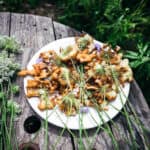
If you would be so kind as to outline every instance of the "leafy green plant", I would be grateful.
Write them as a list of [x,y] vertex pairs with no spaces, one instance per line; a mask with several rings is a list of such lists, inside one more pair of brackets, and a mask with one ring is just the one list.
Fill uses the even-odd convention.
[[8,100],[6,107],[6,110],[8,114],[11,114],[12,110],[14,114],[15,115],[20,114],[21,113],[21,109],[19,105],[19,104],[12,100]]
[[39,2],[39,0],[28,0],[28,4],[29,3],[31,7],[33,7],[37,6],[37,5]]
[[[17,94],[19,91],[19,87],[16,85],[11,83],[13,79],[14,81],[17,70],[21,67],[20,66],[16,61],[15,56],[16,53],[20,52],[20,47],[14,38],[10,38],[6,36],[0,36],[0,51],[1,49],[0,56],[0,130],[1,137],[0,135],[0,149],[13,149],[11,144],[11,140],[12,136],[14,133],[14,121],[17,115],[20,114],[21,110],[19,104],[14,101],[15,100],[9,100],[14,98],[14,94]],[[16,145],[15,141],[14,144],[15,145]]]
[[12,78],[15,74],[18,69],[19,71],[20,66],[19,64],[15,62],[14,55],[11,55],[9,58],[8,55],[7,51],[3,51],[1,52],[0,53],[0,83],[7,82],[8,82],[10,78]]
[[21,50],[19,45],[17,41],[13,38],[5,36],[1,36],[0,34],[0,51],[1,49],[0,56],[0,83],[7,82],[14,77],[15,74],[17,70],[19,70],[20,66],[17,62],[16,64],[15,55],[13,54],[17,53],[21,52],[19,51]]
[[0,48],[1,50],[5,50],[12,53],[19,53],[21,50],[20,46],[16,40],[14,38],[6,36],[0,36]]
[[150,44],[146,44],[144,45],[143,43],[139,43],[137,46],[137,51],[126,51],[125,55],[123,56],[130,59],[130,63],[131,67],[135,69],[143,65],[144,64],[145,64],[150,61]]
[[150,43],[142,44],[144,43],[139,43],[137,46],[137,51],[126,51],[124,57],[129,59],[130,60],[130,64],[133,69],[135,78],[138,82],[143,91],[144,92],[148,102],[150,105],[150,96],[149,92],[150,84],[149,85],[150,81]]
[[89,33],[90,33],[96,38],[102,41],[107,42],[108,42],[114,45],[118,44],[125,49],[129,47],[133,49],[135,48],[134,46],[136,42],[137,44],[138,39],[144,38],[142,32],[148,31],[148,27],[150,26],[149,19],[149,15],[145,15],[144,11],[146,8],[147,1],[139,1],[135,4],[131,5],[127,5],[124,0],[123,1],[119,0],[105,0],[100,1],[80,0],[76,0],[72,1],[68,0],[64,2],[62,6],[60,2],[59,5],[60,7],[61,5],[64,11],[63,15],[59,16],[58,19],[62,22],[76,28],[80,30],[84,30]]
[[11,90],[13,94],[18,94],[19,92],[19,86],[14,84],[11,85]]

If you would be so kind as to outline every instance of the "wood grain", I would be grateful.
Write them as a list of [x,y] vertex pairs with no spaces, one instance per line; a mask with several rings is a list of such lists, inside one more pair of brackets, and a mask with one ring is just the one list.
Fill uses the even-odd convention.
[[130,101],[138,116],[141,121],[148,130],[150,126],[150,110],[146,101],[143,95],[141,90],[138,85],[136,81],[134,81],[131,85],[131,91],[129,97]]
[[53,23],[55,34],[56,39],[61,39],[62,38],[69,37],[81,34],[81,33],[74,29],[70,27],[57,22],[53,21]]
[[[27,64],[30,59],[33,55],[34,53],[34,49],[36,45],[35,42],[36,41],[34,37],[33,39],[33,35],[35,37],[36,28],[33,26],[35,23],[35,18],[33,15],[29,15],[19,14],[21,15],[15,14],[11,14],[11,25],[10,36],[14,36],[21,45],[21,46],[23,50],[22,54],[21,54],[17,57],[17,61],[20,63],[22,68],[26,67]],[[18,118],[16,125],[16,134],[18,145],[22,144],[20,143],[25,143],[31,141],[34,135],[32,136],[26,132],[25,133],[24,126],[24,122],[27,117],[33,115],[35,115],[31,108],[30,107],[26,99],[24,92],[23,78],[19,78],[18,76],[16,83],[20,86],[20,91],[19,98],[18,96],[15,100],[20,104],[22,112],[20,116]],[[40,148],[43,143],[42,139],[40,143]],[[37,142],[35,143],[38,143],[38,139]]]
[[[54,40],[54,33],[52,25],[52,20],[48,18],[44,17],[36,16],[32,15],[16,14],[12,14],[11,17],[11,36],[15,36],[15,37],[21,45],[23,50],[23,54],[18,57],[18,61],[22,64],[22,68],[26,67],[27,64],[31,58],[37,50],[50,42]],[[34,115],[36,115],[32,110],[27,102],[24,92],[23,87],[23,79],[19,78],[18,77],[17,82],[20,86],[21,92],[19,96],[16,100],[20,105],[22,108],[22,112],[16,124],[16,134],[18,142],[18,144],[31,141],[35,143],[39,144],[40,149],[42,150],[45,144],[45,135],[46,133],[44,128],[42,127],[36,136],[36,134],[31,135],[25,132],[23,128],[23,124],[25,119],[29,116]],[[66,134],[59,139],[59,144],[55,145],[55,141],[59,138],[59,134],[62,129],[57,130],[59,129],[57,127],[49,125],[48,141],[47,146],[48,144],[48,149],[52,149],[54,145],[55,146],[56,149],[72,149],[72,145],[71,141],[70,136],[69,134]],[[42,121],[44,125],[44,121],[42,120]]]
[[9,35],[9,33],[10,29],[9,31],[10,25],[10,13],[8,13],[2,12],[4,13],[0,13],[0,35]]

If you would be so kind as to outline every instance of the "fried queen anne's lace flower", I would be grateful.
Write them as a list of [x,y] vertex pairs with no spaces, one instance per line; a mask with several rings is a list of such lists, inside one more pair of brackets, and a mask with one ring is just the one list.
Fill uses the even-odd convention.
[[[127,60],[122,59],[122,54],[118,52],[118,49],[114,50],[107,44],[101,44],[95,41],[91,36],[87,35],[83,35],[79,37],[75,37],[75,43],[70,44],[66,45],[66,48],[60,48],[60,50],[57,54],[55,50],[44,51],[40,53],[39,57],[31,70],[25,69],[19,72],[20,77],[21,76],[31,75],[33,78],[27,80],[27,91],[26,95],[28,98],[35,97],[39,97],[39,103],[38,108],[42,111],[49,109],[53,109],[57,106],[64,113],[69,116],[76,115],[77,113],[81,113],[85,114],[89,112],[89,107],[97,108],[101,111],[108,110],[107,106],[111,101],[115,100],[118,94],[118,89],[115,85],[114,80],[117,80],[120,85],[123,85],[127,82],[131,82],[133,79],[132,71],[129,65]],[[47,90],[47,95],[40,91]],[[56,96],[56,91],[57,93],[58,96]]]

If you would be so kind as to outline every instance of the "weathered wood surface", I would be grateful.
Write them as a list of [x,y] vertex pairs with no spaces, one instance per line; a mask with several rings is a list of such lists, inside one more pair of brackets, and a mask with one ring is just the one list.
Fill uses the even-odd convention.
[[10,13],[0,13],[0,34],[3,35],[9,35],[9,33],[10,29],[9,31],[10,25]]
[[[55,40],[55,38],[53,28],[52,20],[44,17],[38,17],[33,15],[29,15],[21,14],[20,15],[16,14],[11,14],[10,31],[10,36],[16,37],[17,41],[21,44],[23,51],[23,52],[18,58],[18,63],[19,61],[23,69],[24,68],[25,68],[28,62],[37,50],[39,49],[46,44],[50,42]],[[45,134],[44,128],[41,129],[39,133],[35,138],[34,137],[36,135],[31,135],[24,131],[24,129],[23,125],[25,120],[28,116],[35,115],[34,113],[28,104],[25,97],[23,90],[23,79],[18,77],[17,82],[22,90],[19,96],[16,100],[20,105],[22,109],[22,112],[17,121],[16,126],[16,135],[18,143],[18,145],[21,143],[25,143],[31,141],[33,141],[33,137],[34,139],[34,143],[40,144],[39,145],[39,146],[41,150],[43,149]],[[51,150],[53,143],[54,145],[56,138],[57,140],[59,136],[62,129],[49,125],[48,146]],[[64,135],[60,140],[59,144],[57,144],[56,149],[72,149],[72,145],[70,136],[68,133],[64,133]]]
[[75,29],[71,28],[68,26],[61,24],[57,22],[53,21],[54,31],[56,39],[59,39],[73,36],[81,34],[79,33],[81,32],[76,31]]
[[[23,53],[18,56],[17,61],[21,63],[22,68],[26,67],[27,63],[37,50],[46,44],[57,39],[80,34],[80,33],[73,29],[67,26],[61,24],[57,22],[51,20],[50,18],[31,15],[24,14],[6,13],[0,13],[0,34],[5,35],[13,36],[18,40],[22,47]],[[31,135],[25,132],[23,126],[24,121],[27,117],[32,115],[32,114],[36,115],[29,106],[26,100],[25,95],[23,89],[23,79],[17,77],[17,84],[19,84],[21,91],[20,95],[15,99],[20,105],[22,109],[22,112],[18,119],[16,123],[16,135],[18,144],[25,142],[32,141],[39,144],[41,150],[43,150],[45,132],[44,128],[41,129],[35,138],[33,137],[36,135]],[[149,130],[150,122],[150,111],[148,106],[144,98],[140,89],[135,81],[131,84],[131,88],[128,102],[125,108],[130,114],[131,111],[131,117],[133,116],[133,112],[131,110],[132,107],[143,124],[146,129]],[[73,131],[77,138],[75,138],[69,133],[65,130],[62,136],[59,140],[59,143],[55,144],[56,140],[58,139],[62,129],[53,125],[49,124],[48,129],[49,127],[48,138],[48,149],[64,149],[64,150],[79,149],[81,148],[79,144],[79,131]],[[119,149],[123,149],[127,150],[132,148],[132,138],[130,137],[129,130],[125,117],[121,113],[114,118],[114,123],[109,123],[106,127],[113,133],[113,137],[117,140],[117,142]],[[88,131],[88,138],[82,137],[82,140],[85,146],[84,145],[83,149],[95,149],[99,150],[103,149],[109,150],[117,148],[112,144],[112,140],[110,137],[109,133],[107,133],[101,128],[96,135],[94,134],[97,129],[92,129]],[[139,126],[133,121],[131,122],[133,130],[133,135],[139,145],[139,149],[146,149],[145,142],[150,142],[149,140],[145,141],[143,139],[143,135],[140,131]],[[92,140],[90,147],[88,145],[91,140]],[[94,140],[92,139],[95,135]]]

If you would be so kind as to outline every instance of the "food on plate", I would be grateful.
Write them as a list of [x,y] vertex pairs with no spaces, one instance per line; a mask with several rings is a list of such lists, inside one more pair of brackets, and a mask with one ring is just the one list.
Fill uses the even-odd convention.
[[28,98],[35,97],[39,97],[39,103],[37,107],[42,111],[48,109],[52,109],[55,107],[59,107],[59,109],[67,115],[75,115],[80,112],[80,109],[86,107],[92,107],[97,108],[100,110],[107,110],[108,108],[107,104],[114,100],[115,100],[119,92],[119,86],[123,86],[127,82],[131,82],[133,79],[133,74],[127,59],[123,59],[123,54],[119,51],[120,47],[116,46],[113,50],[110,45],[106,44],[101,44],[96,42],[90,35],[86,34],[75,38],[75,43],[64,48],[60,47],[59,53],[53,49],[46,51],[40,53],[38,58],[35,64],[33,64],[32,69],[24,69],[19,72],[18,75],[23,77],[28,76],[33,77],[27,80],[26,91],[26,95]]

